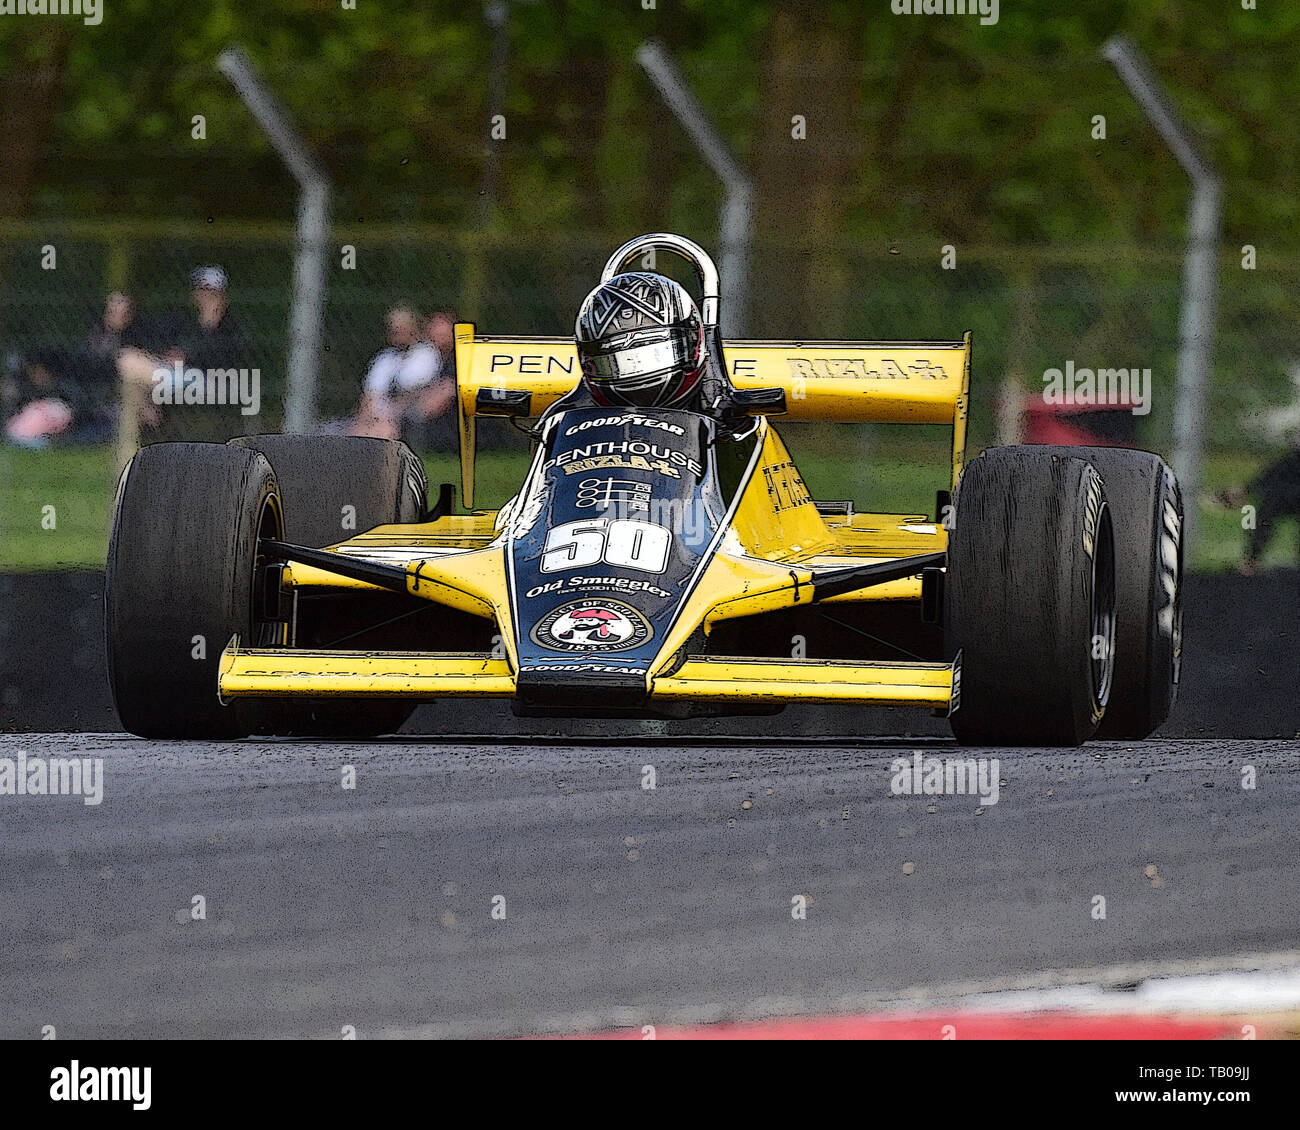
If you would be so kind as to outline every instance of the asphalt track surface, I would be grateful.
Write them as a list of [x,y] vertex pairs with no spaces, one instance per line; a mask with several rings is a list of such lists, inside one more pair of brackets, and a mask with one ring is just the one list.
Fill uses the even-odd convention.
[[[838,1012],[905,997],[921,1008],[959,986],[994,988],[1057,978],[1059,970],[1168,967],[1293,950],[1300,935],[1300,741],[1165,741],[1052,750],[961,751],[1000,759],[999,803],[982,807],[977,797],[892,795],[890,764],[896,757],[958,755],[947,741],[856,740],[853,744],[655,741],[625,745],[396,738],[354,745],[252,740],[233,744],[150,743],[121,735],[0,736],[0,756],[104,758],[104,802],[89,807],[76,797],[0,796],[0,1036],[35,1038],[47,1024],[66,1037],[317,1037],[403,1035],[513,1035]],[[341,766],[355,766],[356,789],[341,788]],[[792,898],[806,896],[807,919],[792,917]],[[206,899],[206,919],[191,917],[193,896]],[[642,789],[644,765],[655,767],[656,789]],[[1243,767],[1254,766],[1257,788],[1242,788]],[[1093,918],[1095,895],[1106,897],[1106,919]],[[505,896],[505,919],[491,916],[496,895]]]

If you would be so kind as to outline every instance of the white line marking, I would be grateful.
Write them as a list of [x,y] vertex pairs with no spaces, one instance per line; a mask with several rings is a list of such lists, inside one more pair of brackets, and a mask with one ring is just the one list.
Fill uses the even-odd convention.
[[[823,1000],[783,997],[755,998],[741,1004],[704,1003],[659,1010],[623,1006],[508,1021],[462,1021],[407,1027],[382,1028],[374,1033],[379,1038],[447,1038],[590,1033],[651,1024],[671,1028],[796,1017],[871,1014],[900,1016],[959,1011],[1034,1012],[1054,1010],[1121,1013],[1192,1013],[1210,1015],[1288,1011],[1300,1006],[1300,950],[1271,954],[1247,954],[1213,958],[1061,970],[891,992],[856,994]],[[1116,991],[1137,982],[1135,991]]]

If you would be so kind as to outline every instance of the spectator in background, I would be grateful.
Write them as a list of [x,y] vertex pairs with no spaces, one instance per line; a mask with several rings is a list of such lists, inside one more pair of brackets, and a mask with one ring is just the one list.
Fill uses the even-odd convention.
[[1243,420],[1243,425],[1260,431],[1267,436],[1287,444],[1288,452],[1269,465],[1247,485],[1222,492],[1216,497],[1223,505],[1236,509],[1249,501],[1257,506],[1253,528],[1248,529],[1244,557],[1237,571],[1249,577],[1257,572],[1259,558],[1267,546],[1278,519],[1287,516],[1300,517],[1300,361],[1292,365],[1291,378],[1297,392],[1292,402],[1269,412],[1252,415]]
[[135,303],[131,296],[122,291],[114,291],[106,297],[102,316],[88,333],[84,348],[84,364],[95,369],[93,378],[103,383],[111,383],[116,374],[116,359],[122,348],[141,347],[146,343]]
[[248,337],[230,306],[228,276],[219,265],[197,268],[191,275],[191,313],[159,331],[157,352],[138,347],[121,350],[118,366],[123,379],[140,392],[136,409],[142,424],[157,431],[146,438],[221,441],[254,429],[254,419],[241,413],[241,403],[215,403],[213,396],[206,397],[203,403],[187,404],[175,397],[161,407],[152,394],[162,378],[160,371],[173,373],[193,369],[206,373],[229,370],[257,371]]
[[117,377],[119,357],[124,349],[143,349],[149,340],[133,297],[122,291],[114,291],[107,296],[101,318],[89,331],[77,364],[79,379],[84,383],[88,397],[93,401],[87,419],[80,423],[77,436],[87,442],[99,442],[111,438],[116,427],[119,393]]
[[15,409],[5,422],[5,436],[8,441],[20,446],[38,448],[70,433],[79,407],[84,409],[76,384],[68,376],[68,359],[65,352],[55,349],[36,350],[18,363],[17,381],[9,394]]
[[164,352],[164,357],[180,359],[186,366],[204,370],[231,367],[251,367],[249,340],[240,321],[230,309],[227,275],[219,265],[197,268],[191,275],[193,316],[181,320],[174,329],[171,342]]
[[404,440],[417,450],[429,447],[433,422],[446,415],[454,398],[454,383],[442,376],[442,359],[439,349],[420,338],[420,317],[409,305],[396,305],[386,313],[387,347],[374,357],[364,379],[360,406],[348,429],[349,434]]
[[455,408],[456,386],[455,328],[456,318],[453,312],[439,309],[429,316],[425,327],[426,339],[438,352],[440,365],[438,381],[428,394],[424,407],[426,414],[426,442],[430,448],[440,451],[456,451],[459,441]]
[[111,366],[115,362],[117,353],[123,348],[142,345],[144,341],[140,318],[133,298],[125,292],[118,290],[110,293],[106,298],[103,312],[99,321],[94,324],[86,337],[85,350],[87,358],[107,361]]
[[454,382],[456,372],[455,351],[455,315],[449,310],[438,310],[429,316],[425,328],[426,340],[438,351],[441,367],[440,374]]
[[93,443],[110,439],[116,426],[117,360],[123,348],[139,348],[144,341],[133,299],[121,290],[108,294],[101,318],[92,326],[81,349],[48,348],[36,351],[16,364],[18,379],[9,393],[15,408],[5,426],[6,437],[12,442],[39,447],[56,438],[70,442]]

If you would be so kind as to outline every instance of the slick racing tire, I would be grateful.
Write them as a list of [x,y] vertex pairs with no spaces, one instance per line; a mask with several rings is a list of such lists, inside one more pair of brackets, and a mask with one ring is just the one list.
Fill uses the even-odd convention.
[[279,626],[258,621],[255,580],[260,574],[256,559],[258,539],[282,537],[280,501],[272,468],[263,456],[251,450],[209,443],[164,443],[141,448],[124,470],[117,489],[106,571],[106,637],[110,685],[121,723],[126,730],[150,739],[227,739],[267,730],[259,703],[242,701],[223,706],[218,697],[218,666],[223,649],[236,633],[245,647],[276,643]]
[[1129,449],[1088,447],[1044,448],[1060,456],[1083,458],[1101,473],[1112,518],[1116,550],[1116,658],[1110,699],[1096,736],[1107,740],[1142,740],[1165,722],[1176,700],[1181,663],[1182,633],[1183,503],[1174,473],[1157,454]]
[[1077,746],[1093,735],[1105,709],[1113,677],[1115,609],[1114,551],[1111,519],[1101,476],[1089,463],[1031,447],[990,448],[966,467],[957,488],[954,528],[950,531],[945,599],[945,647],[954,661],[954,690],[950,721],[955,737],[963,744]]
[[344,541],[379,525],[418,522],[426,511],[428,487],[424,465],[404,442],[376,438],[271,434],[241,437],[230,440],[230,444],[261,452],[275,468],[286,518],[285,541],[318,549]]
[[[274,468],[283,501],[287,542],[316,548],[336,544],[380,525],[419,522],[427,509],[427,480],[422,461],[403,442],[374,438],[270,434],[231,439],[231,445],[261,452]],[[395,732],[413,714],[416,704],[398,700],[313,699],[281,702],[274,732],[284,734],[341,737],[366,737]]]

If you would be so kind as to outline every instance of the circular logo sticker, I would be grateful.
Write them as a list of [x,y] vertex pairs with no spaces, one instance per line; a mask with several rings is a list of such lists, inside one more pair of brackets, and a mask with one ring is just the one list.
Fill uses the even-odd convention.
[[566,652],[621,651],[636,648],[653,638],[653,627],[637,609],[622,601],[601,597],[569,601],[553,609],[538,622],[531,633],[532,640],[544,648]]

